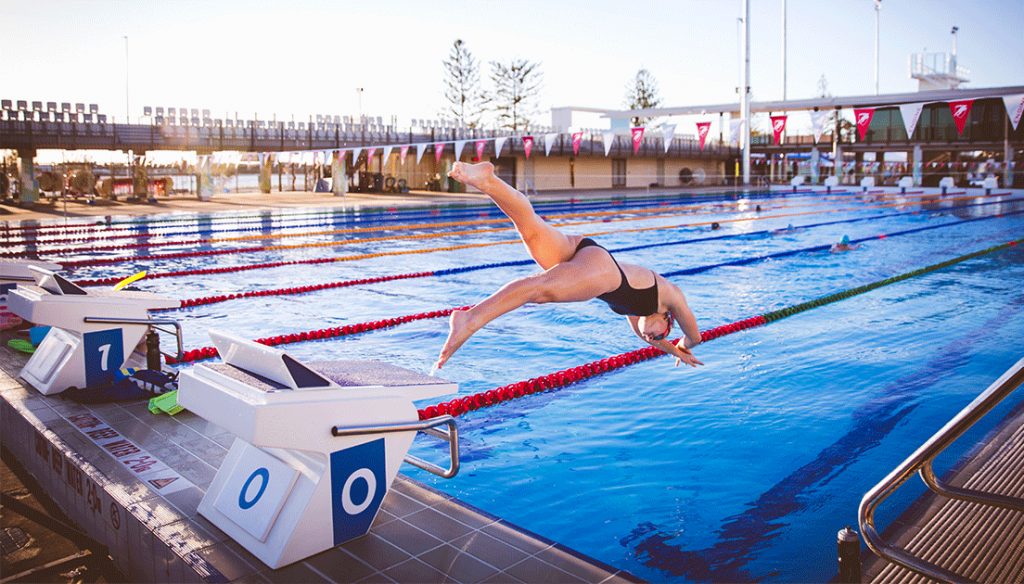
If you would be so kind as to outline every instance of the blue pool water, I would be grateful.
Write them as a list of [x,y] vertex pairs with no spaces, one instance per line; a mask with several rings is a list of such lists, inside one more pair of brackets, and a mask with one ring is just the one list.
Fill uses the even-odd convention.
[[[835,532],[854,523],[860,496],[1017,359],[1024,336],[1024,246],[1017,246],[696,347],[703,369],[674,368],[669,358],[654,359],[554,392],[531,396],[461,416],[463,471],[448,482],[409,468],[409,474],[484,510],[641,577],[656,581],[716,580],[825,581],[835,572]],[[891,276],[1024,236],[1024,202],[950,209],[946,206],[885,208],[849,197],[826,201],[804,196],[761,200],[761,215],[810,213],[759,220],[752,203],[739,213],[727,206],[703,206],[687,214],[575,225],[564,229],[580,233],[662,226],[666,229],[599,235],[597,240],[610,249],[709,236],[707,226],[671,227],[688,222],[721,221],[723,236],[828,221],[891,215],[847,224],[622,252],[617,258],[665,272],[834,242],[845,233],[854,239],[944,223],[949,226],[873,241],[848,254],[808,253],[672,278],[685,293],[702,330]],[[354,323],[477,302],[510,279],[536,272],[536,267],[521,266],[323,291],[304,295],[245,299],[168,313],[183,321],[186,348],[210,345],[206,330],[219,328],[253,338]],[[472,338],[442,371],[467,395],[635,349],[643,345],[602,302],[531,306],[497,320]],[[520,245],[497,246],[142,282],[144,289],[179,298],[456,267],[528,258]],[[368,358],[428,371],[447,333],[445,319],[432,319],[352,337],[288,345],[285,350],[304,359]],[[501,231],[421,240],[399,240],[232,255],[137,262],[74,270],[75,278],[211,267],[510,240],[514,232]],[[882,525],[922,491],[911,484],[880,515]],[[383,234],[289,237],[288,244],[324,242]],[[197,230],[197,223],[150,224],[151,232]],[[268,231],[301,221],[294,217],[267,215]],[[443,450],[424,443],[414,453],[440,461]],[[185,251],[195,245],[137,250],[139,254]],[[197,249],[244,247],[251,241],[207,244]],[[1011,403],[973,432],[975,436],[990,429]],[[199,223],[216,226],[240,220],[209,217]],[[965,442],[947,457],[949,466],[970,446]],[[65,255],[69,260],[111,255],[85,252]],[[471,226],[418,230],[442,234]],[[445,220],[459,212],[452,209],[427,219]],[[992,202],[979,197],[959,204]],[[638,207],[622,207],[624,217]],[[381,217],[362,218],[368,226]]]

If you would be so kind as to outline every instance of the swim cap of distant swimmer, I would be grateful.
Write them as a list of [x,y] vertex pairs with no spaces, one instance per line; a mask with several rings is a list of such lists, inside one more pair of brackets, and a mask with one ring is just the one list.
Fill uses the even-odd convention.
[[840,243],[842,245],[849,245],[850,243],[850,239],[848,235],[844,235],[841,240]]

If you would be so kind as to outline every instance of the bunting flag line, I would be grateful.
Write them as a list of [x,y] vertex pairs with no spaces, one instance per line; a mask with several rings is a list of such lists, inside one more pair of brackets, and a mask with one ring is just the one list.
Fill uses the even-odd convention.
[[410,145],[402,145],[400,149],[399,157],[400,165],[404,166]]
[[664,143],[664,151],[667,153],[673,141],[676,128],[676,124],[665,124],[662,128]]
[[615,135],[613,131],[609,131],[602,134],[606,158],[609,155],[615,139]]
[[583,132],[576,132],[571,135],[572,141],[572,148],[574,156],[578,156],[580,147],[582,142]]
[[875,108],[854,108],[854,114],[858,135],[859,141],[864,141],[867,132],[872,120]]
[[486,140],[477,140],[475,144],[476,161],[479,162],[483,160],[483,155],[486,145]]
[[445,146],[445,142],[438,142],[434,144],[434,148],[435,162],[440,163],[443,153]]
[[389,145],[384,147],[383,148],[382,162],[381,163],[382,169],[388,162],[392,151],[394,147]]
[[545,151],[545,156],[549,156],[553,144],[558,135],[557,133],[549,133],[544,135]]
[[377,149],[376,147],[372,147],[367,149],[367,161],[366,163],[368,172],[370,169],[370,167],[374,159]]
[[1004,96],[1003,100],[1014,131],[1016,131],[1019,123],[1024,113],[1024,94],[1018,94],[1016,95]]
[[358,168],[360,155],[362,151],[362,147],[352,149],[352,154],[353,168]]
[[819,142],[824,132],[824,128],[829,112],[825,111],[816,110],[810,112],[811,118],[812,128],[815,143]]
[[416,146],[416,164],[419,165],[428,145],[427,143],[417,143]]
[[329,150],[325,150],[324,152],[323,150],[323,155],[324,165],[329,165],[332,163],[332,159],[333,151]]
[[631,129],[631,134],[633,150],[634,155],[636,155],[641,147],[644,133],[645,129],[644,127],[635,127]]
[[459,140],[455,142],[455,160],[457,161],[461,160],[461,156],[464,148],[468,140]]
[[911,139],[915,130],[926,102],[918,102],[920,103],[902,104],[898,106],[903,120],[908,139]]
[[954,122],[958,132],[958,136],[962,135],[964,129],[973,104],[974,99],[950,101],[949,106]]
[[775,144],[777,145],[781,145],[782,139],[782,135],[785,130],[787,119],[787,115],[778,115],[776,116],[770,116],[774,138]]
[[706,139],[709,133],[711,122],[707,121],[699,122],[696,123],[700,149],[702,151],[704,150],[705,146]]
[[534,138],[528,135],[522,137],[523,146],[526,159],[529,159],[534,143]]
[[502,149],[508,137],[499,137],[495,139],[495,158],[500,158]]

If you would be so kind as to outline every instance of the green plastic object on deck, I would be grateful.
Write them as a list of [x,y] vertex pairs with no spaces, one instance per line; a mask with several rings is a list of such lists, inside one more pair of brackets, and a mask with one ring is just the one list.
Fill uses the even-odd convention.
[[34,354],[35,348],[32,343],[23,339],[16,338],[8,340],[7,345],[14,350],[29,354]]
[[177,403],[177,389],[160,395],[149,400],[148,408],[151,413],[156,414],[165,413],[172,416],[184,410],[184,408]]

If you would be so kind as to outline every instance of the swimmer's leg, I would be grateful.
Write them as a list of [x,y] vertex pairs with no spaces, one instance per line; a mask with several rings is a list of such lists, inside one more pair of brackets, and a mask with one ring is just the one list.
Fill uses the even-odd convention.
[[[610,274],[609,268],[595,269],[591,262],[576,260],[559,264],[543,273],[513,280],[486,299],[468,310],[458,310],[453,312],[450,318],[450,331],[436,364],[439,368],[476,332],[495,319],[528,303],[573,302],[590,300],[608,291],[619,277],[617,270]],[[612,264],[610,270],[616,270]]]
[[494,175],[494,166],[489,162],[470,164],[456,162],[448,176],[454,179],[473,186],[489,196],[513,222],[532,258],[545,270],[573,258],[580,236],[568,236],[550,225],[537,215],[527,197]]

